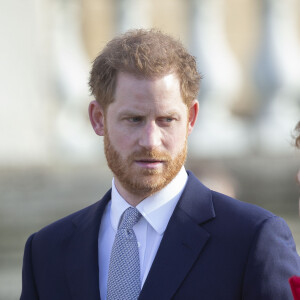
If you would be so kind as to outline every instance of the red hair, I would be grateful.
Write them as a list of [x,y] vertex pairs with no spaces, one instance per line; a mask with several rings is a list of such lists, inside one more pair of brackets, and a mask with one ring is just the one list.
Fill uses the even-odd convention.
[[118,72],[125,72],[130,73],[139,77],[148,78],[160,77],[174,72],[178,77],[180,84],[181,94],[184,102],[189,106],[198,94],[201,77],[197,70],[195,58],[189,54],[181,42],[165,34],[158,30],[152,29],[149,30],[141,29],[132,30],[111,40],[93,62],[89,83],[91,92],[95,96],[96,100],[105,110],[110,103],[113,102],[116,80]]

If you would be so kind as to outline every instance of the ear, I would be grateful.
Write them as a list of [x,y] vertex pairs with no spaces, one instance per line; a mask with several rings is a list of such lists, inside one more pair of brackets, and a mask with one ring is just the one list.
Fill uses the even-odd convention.
[[189,109],[188,116],[189,120],[188,123],[188,133],[189,135],[192,131],[195,125],[196,120],[198,115],[199,109],[199,103],[197,99],[195,99],[192,103],[192,104]]
[[88,110],[89,112],[89,116],[91,124],[94,130],[97,135],[102,136],[104,135],[104,111],[101,106],[97,101],[93,101],[91,102],[90,102]]

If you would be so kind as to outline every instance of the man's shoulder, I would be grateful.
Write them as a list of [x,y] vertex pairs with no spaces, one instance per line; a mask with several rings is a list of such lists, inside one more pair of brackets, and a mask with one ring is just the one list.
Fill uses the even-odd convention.
[[216,215],[217,216],[222,218],[224,216],[228,220],[236,221],[246,223],[244,222],[248,222],[254,225],[261,223],[269,219],[278,218],[275,214],[271,212],[260,206],[250,203],[245,202],[240,200],[223,194],[215,191],[211,191],[212,193],[212,199]]
[[52,239],[59,240],[63,239],[71,234],[75,228],[88,223],[93,222],[93,220],[101,218],[101,213],[104,209],[109,199],[110,195],[110,190],[102,199],[88,206],[70,214],[49,224],[38,231],[34,235],[35,240],[46,238],[47,240]]
[[203,197],[209,200],[214,210],[215,215],[217,219],[223,219],[231,221],[239,221],[256,223],[262,222],[270,218],[276,218],[277,216],[271,212],[257,205],[250,203],[244,202],[240,200],[216,191],[215,191],[204,185],[195,177],[196,176],[189,171],[189,178],[192,183],[186,187],[196,191],[197,201],[203,201]]
[[[278,235],[292,241],[292,236],[289,227],[284,219],[261,207],[253,204],[244,202],[216,191],[210,189],[194,178],[192,178],[193,183],[190,186],[194,193],[187,193],[193,200],[191,201],[186,197],[185,201],[192,203],[189,209],[188,214],[192,215],[194,220],[205,220],[199,224],[209,233],[215,241],[225,241],[230,245],[234,244],[238,241],[237,247],[244,245],[251,247],[251,243],[262,237],[268,236],[270,238],[276,236],[273,240],[279,240]],[[196,217],[198,215],[206,214],[209,210],[211,218]],[[205,203],[205,206],[198,203]]]
[[57,220],[42,228],[34,234],[34,240],[37,241],[45,239],[49,241],[52,239],[58,241],[56,240],[61,240],[70,235],[74,229],[74,222],[75,220],[79,220],[86,217],[90,212],[99,203],[95,203],[78,211],[72,213],[58,220]]

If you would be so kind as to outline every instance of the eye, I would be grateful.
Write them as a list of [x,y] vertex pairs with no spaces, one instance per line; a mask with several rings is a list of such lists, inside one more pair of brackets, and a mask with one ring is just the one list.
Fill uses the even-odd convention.
[[173,116],[169,116],[167,117],[160,117],[158,120],[158,124],[159,122],[160,126],[165,127],[169,127],[173,126],[174,122],[175,120],[176,122],[176,118],[172,117]]
[[168,117],[166,119],[165,117],[165,122],[169,122],[167,123],[174,121],[174,118]]
[[132,117],[128,117],[127,120],[131,123],[138,123],[142,121],[142,117],[136,116]]
[[166,123],[170,123],[174,121],[176,119],[172,117],[163,117],[158,120],[161,122]]

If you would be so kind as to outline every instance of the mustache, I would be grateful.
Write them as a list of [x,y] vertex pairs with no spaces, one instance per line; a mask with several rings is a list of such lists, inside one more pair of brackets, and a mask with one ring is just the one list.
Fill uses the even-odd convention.
[[147,150],[143,149],[143,150],[133,152],[133,153],[129,155],[128,159],[131,161],[139,160],[143,160],[148,159],[160,161],[167,161],[171,160],[171,156],[167,153],[162,151],[154,150]]

